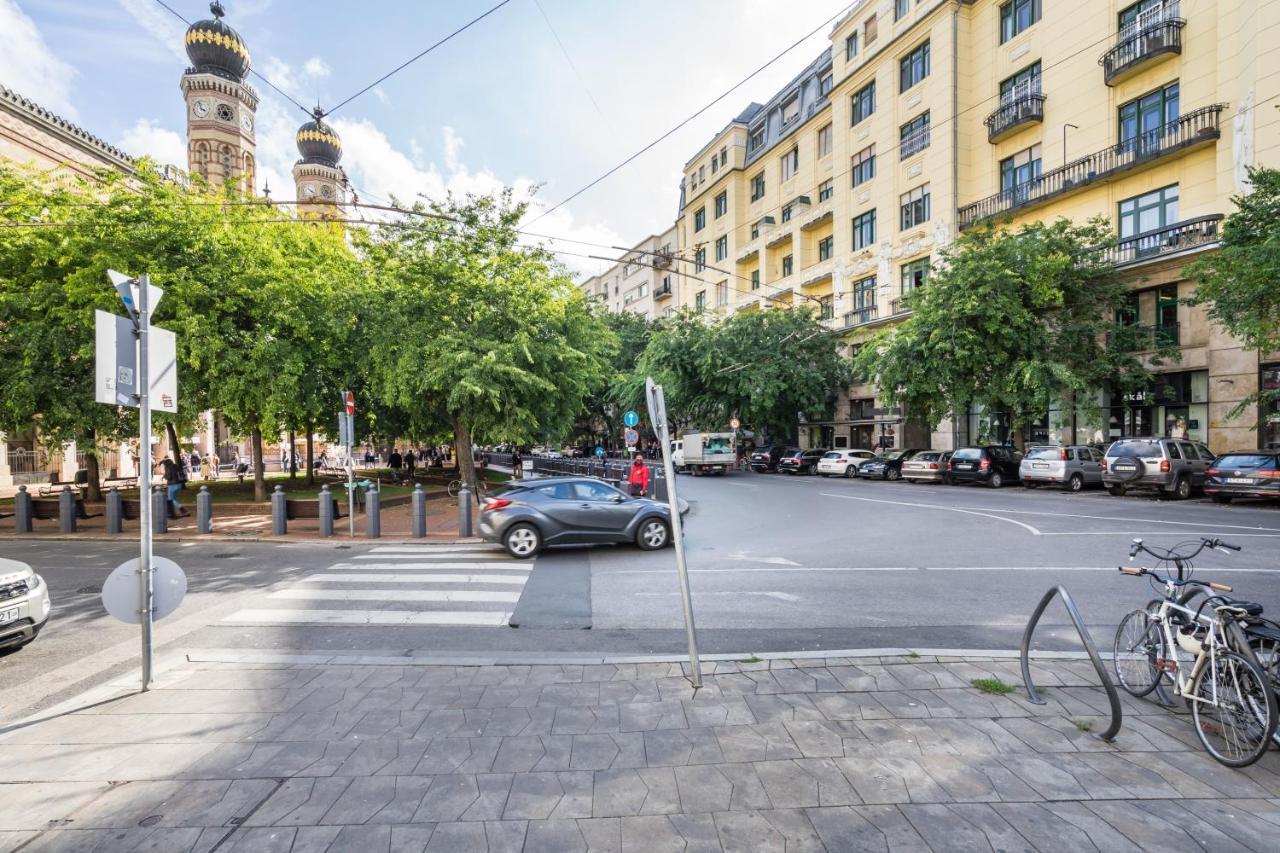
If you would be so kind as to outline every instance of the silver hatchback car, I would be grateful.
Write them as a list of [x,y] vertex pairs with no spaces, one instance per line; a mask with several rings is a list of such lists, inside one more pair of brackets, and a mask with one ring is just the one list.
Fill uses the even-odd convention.
[[1025,488],[1034,488],[1040,485],[1057,485],[1068,491],[1080,491],[1087,487],[1102,484],[1102,452],[1092,447],[1081,445],[1055,446],[1030,446],[1020,464],[1020,478]]

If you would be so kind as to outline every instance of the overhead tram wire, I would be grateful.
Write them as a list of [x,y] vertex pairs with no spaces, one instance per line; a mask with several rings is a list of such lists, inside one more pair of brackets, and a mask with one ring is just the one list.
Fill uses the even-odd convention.
[[535,223],[597,185],[641,156],[680,130],[785,56],[801,44],[850,11],[856,3],[844,8],[761,65],[739,81],[670,129],[586,185],[540,213],[530,224]]

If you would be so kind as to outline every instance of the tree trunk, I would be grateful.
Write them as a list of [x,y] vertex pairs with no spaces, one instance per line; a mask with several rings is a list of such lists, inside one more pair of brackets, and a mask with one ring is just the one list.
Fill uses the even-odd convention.
[[454,449],[459,477],[464,480],[478,501],[479,497],[477,474],[474,461],[471,438],[468,428],[461,418],[451,413],[447,416],[454,430]]
[[267,501],[262,433],[260,428],[255,427],[251,432],[254,474],[254,498],[258,503]]
[[296,479],[296,463],[294,449],[296,445],[295,436],[295,431],[291,429],[288,434],[289,449],[288,454],[288,469],[290,481]]
[[95,431],[90,430],[86,432],[85,446],[87,479],[85,500],[94,502],[102,500],[101,483],[101,475],[98,458]]
[[314,476],[314,425],[308,422],[306,437],[306,482],[308,486],[313,486],[315,481]]

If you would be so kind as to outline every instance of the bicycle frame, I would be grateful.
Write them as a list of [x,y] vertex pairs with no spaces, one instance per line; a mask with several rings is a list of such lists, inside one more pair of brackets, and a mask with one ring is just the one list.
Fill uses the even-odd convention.
[[[1152,618],[1160,627],[1165,645],[1170,654],[1169,658],[1157,659],[1156,665],[1159,670],[1173,674],[1175,694],[1189,701],[1206,702],[1215,707],[1219,705],[1217,697],[1217,667],[1218,647],[1226,647],[1225,638],[1220,638],[1221,627],[1217,620],[1179,604],[1176,600],[1177,585],[1165,581],[1166,593],[1159,608]],[[1206,628],[1206,634],[1189,673],[1184,675],[1182,663],[1178,653],[1183,651],[1177,640],[1170,617],[1171,611],[1177,611],[1188,617],[1188,624],[1198,624]],[[1214,694],[1211,701],[1191,694],[1190,688],[1207,662],[1211,669],[1210,673]]]

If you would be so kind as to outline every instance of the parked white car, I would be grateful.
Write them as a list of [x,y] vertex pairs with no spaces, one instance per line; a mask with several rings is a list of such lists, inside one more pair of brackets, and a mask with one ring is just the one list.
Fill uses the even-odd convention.
[[47,587],[42,578],[26,563],[8,559],[0,558],[0,649],[24,646],[34,640],[48,621],[51,608]]
[[833,476],[855,477],[859,466],[876,455],[871,451],[863,449],[839,449],[830,451],[819,460],[816,467],[816,472],[823,477]]

